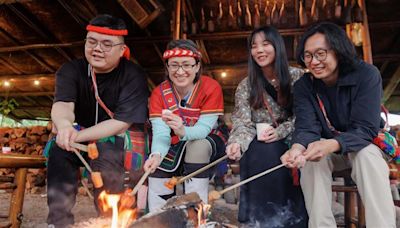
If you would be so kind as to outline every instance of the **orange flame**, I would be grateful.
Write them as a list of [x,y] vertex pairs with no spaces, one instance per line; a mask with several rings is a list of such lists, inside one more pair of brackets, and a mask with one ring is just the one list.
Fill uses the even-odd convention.
[[99,204],[103,212],[108,212],[111,208],[112,214],[112,219],[111,228],[125,228],[129,226],[131,222],[133,222],[136,218],[136,209],[132,209],[122,208],[118,209],[118,203],[121,199],[121,195],[117,194],[108,194],[104,191],[100,193],[99,198]]
[[211,205],[210,204],[206,204],[200,203],[196,209],[197,209],[198,225],[197,227],[199,227],[206,224],[207,220],[208,213],[211,207]]

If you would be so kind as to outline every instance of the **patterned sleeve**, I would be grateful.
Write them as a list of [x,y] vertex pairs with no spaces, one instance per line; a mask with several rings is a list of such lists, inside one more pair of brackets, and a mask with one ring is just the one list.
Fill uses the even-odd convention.
[[232,121],[233,125],[228,142],[228,144],[237,143],[241,145],[242,153],[248,150],[249,145],[256,135],[255,123],[251,120],[251,109],[249,101],[249,97],[250,93],[248,84],[248,80],[246,77],[238,86],[235,95],[235,105],[234,110],[232,113]]
[[163,103],[162,96],[160,90],[160,85],[153,89],[150,99],[149,106],[149,116],[150,120],[154,118],[160,118],[161,116],[162,111],[163,107]]
[[[280,140],[289,136],[294,130],[295,117],[296,116],[292,115],[287,120],[283,122],[276,128],[278,136],[279,141]],[[291,83],[292,89],[295,82],[304,74],[304,70],[300,68],[293,67],[289,67],[289,72],[291,76]],[[291,95],[293,95],[293,92],[291,92]]]

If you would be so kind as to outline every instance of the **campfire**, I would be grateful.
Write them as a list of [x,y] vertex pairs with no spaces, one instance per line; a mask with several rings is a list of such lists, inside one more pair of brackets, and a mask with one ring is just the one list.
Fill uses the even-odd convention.
[[137,209],[133,209],[123,208],[119,206],[120,204],[121,195],[113,194],[107,194],[106,192],[102,192],[99,197],[99,204],[104,215],[108,215],[108,217],[102,217],[89,219],[88,221],[74,225],[73,228],[137,228],[166,228],[191,227],[196,228],[219,227],[216,222],[208,222],[209,210],[211,206],[203,203],[197,193],[191,193],[184,195],[174,197],[168,200],[166,204],[157,212],[147,214],[137,220]]

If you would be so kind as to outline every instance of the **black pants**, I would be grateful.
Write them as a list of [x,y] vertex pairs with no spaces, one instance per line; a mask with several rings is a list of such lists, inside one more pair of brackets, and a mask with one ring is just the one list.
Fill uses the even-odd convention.
[[[307,227],[308,219],[300,186],[294,186],[292,177],[291,170],[283,167],[252,181],[241,187],[240,192],[240,199],[238,221],[247,224],[249,228],[255,226],[264,228],[281,227],[291,227],[295,228],[302,227]],[[254,139],[240,161],[240,171],[241,181],[254,175],[281,164],[280,157],[288,148],[283,140],[271,143],[260,142]]]
[[[74,217],[71,211],[75,204],[80,175],[79,168],[84,165],[74,153],[66,151],[54,144],[50,151],[48,163],[47,183],[49,214],[47,220],[47,224],[54,224],[57,228],[64,227],[74,223]],[[109,193],[121,193],[124,189],[124,159],[125,153],[123,149],[123,139],[115,136],[116,140],[115,144],[110,142],[102,143],[96,143],[100,154],[97,159],[90,161],[85,152],[83,155],[90,165],[93,171],[101,171],[103,182],[103,187],[94,191],[94,200],[97,207],[97,197],[101,191],[105,190]]]

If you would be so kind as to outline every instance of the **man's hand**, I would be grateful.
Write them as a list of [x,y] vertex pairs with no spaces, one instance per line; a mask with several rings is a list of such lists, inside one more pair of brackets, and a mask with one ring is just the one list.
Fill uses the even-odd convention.
[[236,143],[233,143],[229,144],[226,148],[226,153],[231,160],[236,160],[240,159],[241,155],[241,151],[240,144]]
[[158,154],[152,154],[149,158],[144,164],[144,171],[147,172],[149,170],[151,170],[151,173],[154,173],[157,168],[161,163],[161,156]]
[[164,112],[161,117],[164,122],[174,131],[175,135],[176,135],[181,138],[185,136],[185,129],[183,123],[183,121],[181,117],[170,112]]
[[306,150],[305,147],[300,144],[293,144],[291,148],[282,155],[281,158],[282,163],[286,163],[286,166],[290,168],[292,168],[296,167],[300,168],[304,166],[306,162],[306,159],[304,155],[303,157],[303,152]]
[[322,140],[313,142],[308,145],[307,150],[302,154],[305,156],[306,160],[313,161],[318,161],[325,156],[329,154],[340,150],[340,145],[337,140],[333,139],[329,139],[325,140]]
[[61,148],[68,151],[73,151],[77,150],[75,149],[70,146],[70,142],[75,142],[75,140],[78,134],[78,131],[71,125],[72,126],[68,126],[56,129],[58,130],[56,140],[57,145]]

